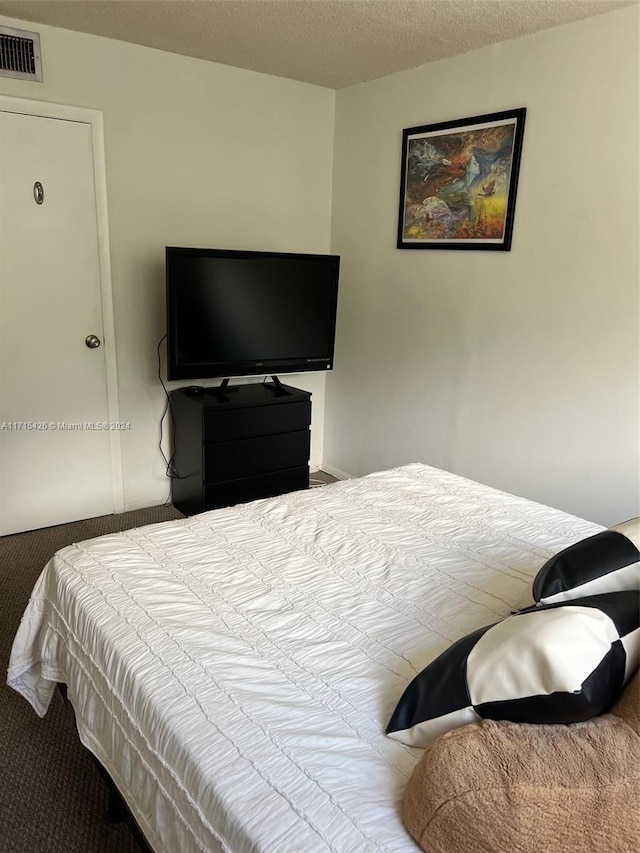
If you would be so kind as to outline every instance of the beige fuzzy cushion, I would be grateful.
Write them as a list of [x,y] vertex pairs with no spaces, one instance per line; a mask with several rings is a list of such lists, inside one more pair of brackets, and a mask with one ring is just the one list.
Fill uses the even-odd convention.
[[616,704],[612,707],[610,713],[618,716],[624,720],[639,736],[640,734],[640,671],[634,677],[627,685]]
[[536,725],[486,721],[466,726],[443,735],[428,749],[414,771],[405,794],[403,810],[404,822],[417,843],[429,853],[622,853],[640,850],[640,678],[636,676],[612,711],[627,717],[628,721],[609,713],[584,723],[569,725]]

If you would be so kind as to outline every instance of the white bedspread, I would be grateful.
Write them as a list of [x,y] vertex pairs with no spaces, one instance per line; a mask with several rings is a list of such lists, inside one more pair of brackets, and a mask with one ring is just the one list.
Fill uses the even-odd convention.
[[406,782],[421,752],[386,738],[383,728],[408,681],[452,641],[527,604],[532,576],[551,554],[601,527],[418,463],[356,480],[87,541],[61,550],[46,566],[34,590],[13,647],[7,681],[44,716],[58,680],[67,683],[81,739],[110,772],[155,851],[186,853],[194,850],[278,853],[416,851],[400,820],[399,807]]

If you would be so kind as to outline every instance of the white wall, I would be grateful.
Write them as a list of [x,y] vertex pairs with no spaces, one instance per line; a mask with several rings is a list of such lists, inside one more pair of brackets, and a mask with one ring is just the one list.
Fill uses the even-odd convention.
[[[164,287],[164,245],[177,245],[310,252],[329,252],[333,142],[334,93],[326,89],[70,31],[0,18],[5,25],[34,29],[41,33],[44,79],[42,84],[0,78],[0,94],[98,109],[104,112],[108,200],[121,420],[132,422],[132,431],[123,434],[124,489],[127,508],[163,502],[169,490],[157,444],[164,397],[157,380],[156,345],[165,330]],[[321,462],[325,375],[304,374],[286,380],[313,392],[312,467]]]
[[[5,23],[41,32],[44,63],[43,85],[0,78],[0,94],[102,109],[104,115],[121,417],[134,425],[123,437],[125,497],[128,507],[160,502],[169,492],[156,442],[163,398],[156,379],[155,346],[164,331],[164,244],[322,252],[330,249],[334,100],[336,107],[332,250],[343,255],[335,373],[327,378],[325,450],[322,446],[325,377],[308,375],[289,380],[314,392],[312,462],[355,475],[419,459],[606,523],[637,513],[638,431],[638,15],[630,8],[475,52],[334,93],[329,90],[78,33],[0,18]],[[511,253],[399,251],[395,247],[402,128],[520,106],[528,109],[513,245]]]
[[[418,459],[606,524],[638,514],[638,318],[638,8],[634,7],[494,46],[347,89],[337,93],[332,250],[343,255],[335,373],[327,381],[324,467],[356,475]],[[528,108],[512,252],[399,250],[395,249],[402,128],[524,106]]]

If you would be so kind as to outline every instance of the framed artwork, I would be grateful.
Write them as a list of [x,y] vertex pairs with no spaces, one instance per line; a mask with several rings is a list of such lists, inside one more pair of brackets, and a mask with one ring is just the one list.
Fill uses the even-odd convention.
[[427,125],[403,130],[402,161],[398,236],[397,248],[402,249],[473,249],[510,251],[511,247],[518,177],[526,112],[525,108]]

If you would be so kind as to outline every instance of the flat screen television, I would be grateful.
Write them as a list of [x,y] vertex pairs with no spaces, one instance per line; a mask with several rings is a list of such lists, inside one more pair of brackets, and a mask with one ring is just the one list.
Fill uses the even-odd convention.
[[172,380],[195,379],[330,370],[333,364],[339,268],[339,256],[231,250],[166,247],[168,378]]

